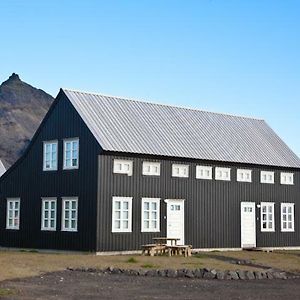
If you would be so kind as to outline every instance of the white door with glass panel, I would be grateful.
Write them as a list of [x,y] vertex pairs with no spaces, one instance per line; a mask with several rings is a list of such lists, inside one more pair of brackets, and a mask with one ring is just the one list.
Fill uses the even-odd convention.
[[167,203],[167,238],[178,238],[177,244],[180,245],[184,245],[184,200],[173,200],[169,199],[164,201]]
[[241,247],[244,248],[252,248],[256,247],[256,232],[255,207],[255,203],[253,202],[242,202],[241,205]]

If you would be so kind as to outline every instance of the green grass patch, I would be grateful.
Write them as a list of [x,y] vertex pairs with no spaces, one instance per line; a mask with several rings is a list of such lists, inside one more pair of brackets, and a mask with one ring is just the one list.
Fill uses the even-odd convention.
[[131,257],[125,262],[130,263],[137,263],[138,262],[136,258],[132,257]]
[[13,290],[10,289],[0,288],[0,297],[12,295],[14,294]]
[[157,266],[149,263],[147,263],[140,266],[143,268],[149,268],[149,269],[153,268],[157,268]]

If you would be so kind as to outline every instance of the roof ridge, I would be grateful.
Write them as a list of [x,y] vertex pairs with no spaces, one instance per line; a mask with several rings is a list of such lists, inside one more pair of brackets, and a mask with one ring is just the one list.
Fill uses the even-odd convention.
[[260,121],[264,121],[265,123],[265,120],[261,118],[248,116],[233,114],[229,113],[215,112],[196,108],[186,107],[178,105],[174,105],[157,102],[153,102],[148,100],[131,98],[127,97],[118,96],[100,93],[83,91],[79,90],[64,88],[62,88],[63,91],[67,91],[81,93],[85,94],[101,96],[120,99],[121,100],[137,102],[168,107],[177,108],[195,111],[202,112],[210,113],[214,114],[227,116],[240,118],[249,119]]

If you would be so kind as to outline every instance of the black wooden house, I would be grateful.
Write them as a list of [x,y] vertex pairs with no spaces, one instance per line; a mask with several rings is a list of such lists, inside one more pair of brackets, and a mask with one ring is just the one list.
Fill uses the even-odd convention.
[[178,237],[181,244],[190,244],[197,249],[265,247],[277,248],[300,247],[300,160],[263,120],[195,110],[95,94],[65,90],[61,90],[23,156],[0,178],[0,247],[7,247],[90,251],[95,252],[139,250],[141,245],[150,243],[154,236]]

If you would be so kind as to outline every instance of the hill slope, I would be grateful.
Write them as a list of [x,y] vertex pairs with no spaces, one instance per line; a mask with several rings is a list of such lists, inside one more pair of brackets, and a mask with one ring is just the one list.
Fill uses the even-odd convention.
[[53,101],[53,97],[41,90],[33,87],[21,80],[17,74],[13,73],[7,81],[3,82],[0,86],[0,158],[7,167],[11,166],[21,155],[30,141]]

